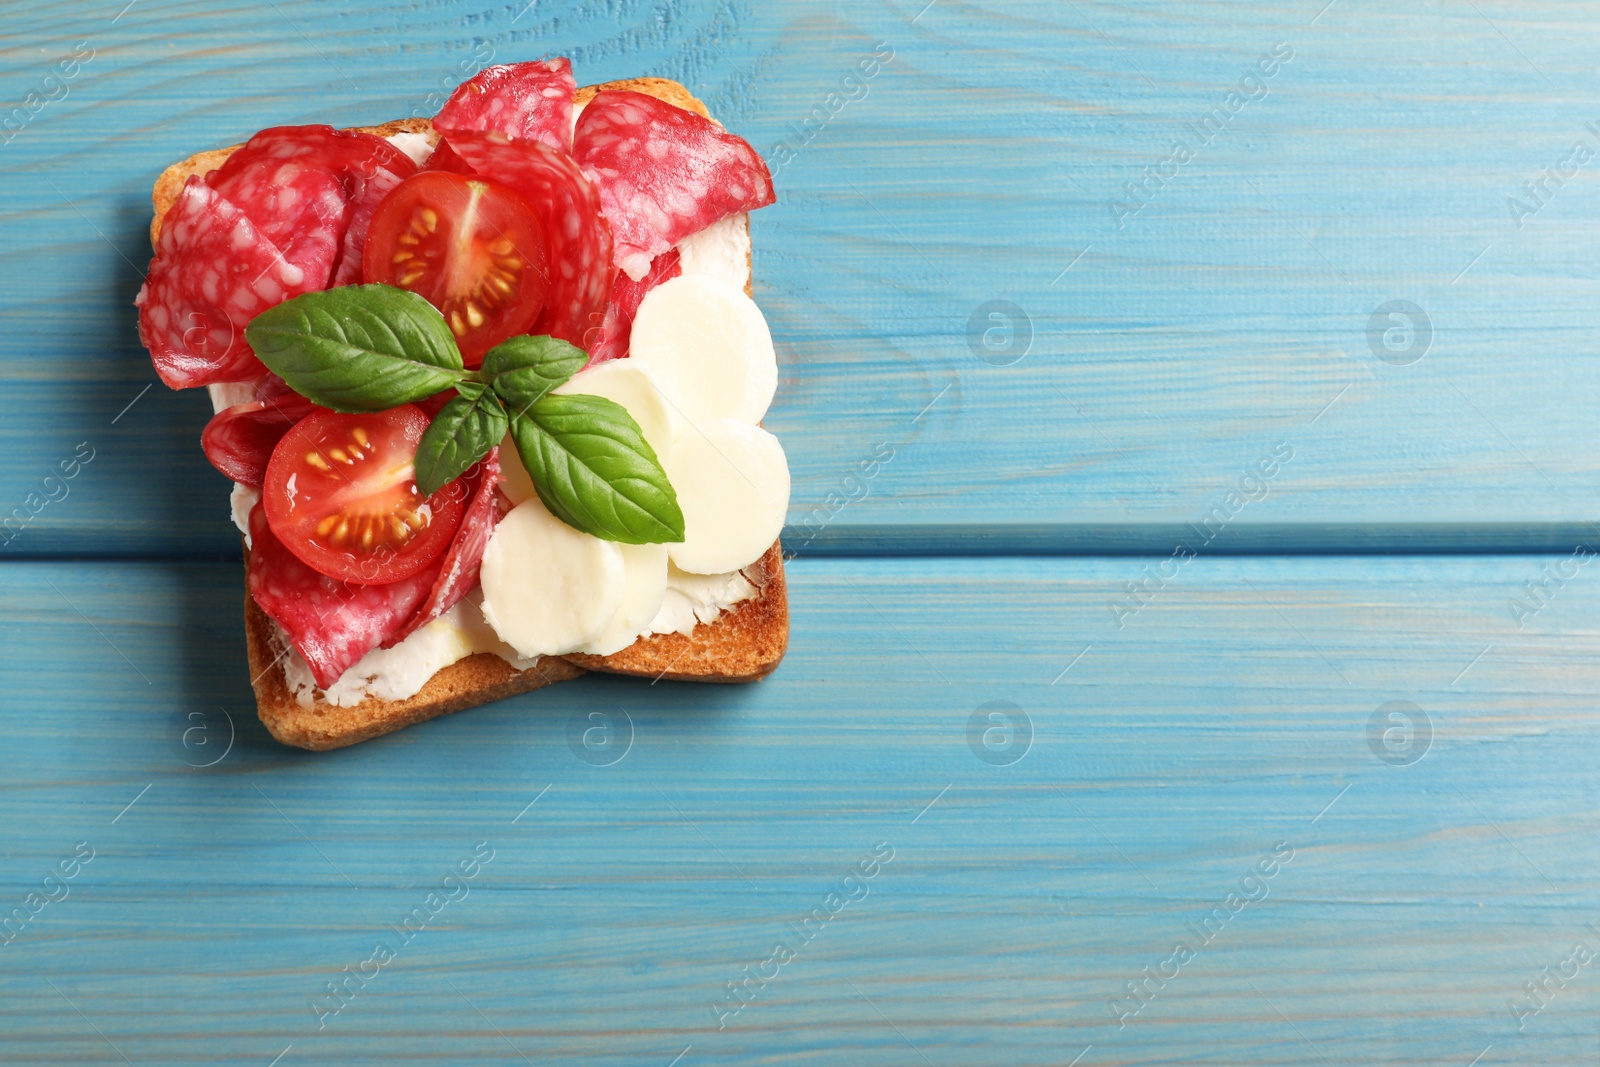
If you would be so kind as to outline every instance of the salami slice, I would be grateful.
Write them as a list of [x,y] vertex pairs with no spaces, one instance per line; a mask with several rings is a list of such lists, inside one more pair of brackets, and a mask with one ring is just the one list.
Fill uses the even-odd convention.
[[240,207],[256,226],[259,232],[283,251],[284,258],[304,271],[309,289],[326,288],[340,251],[348,206],[345,190],[335,173],[296,159],[279,159],[263,155],[246,161],[226,178],[217,180],[218,170],[207,177],[217,192]]
[[340,130],[320,125],[272,127],[259,132],[230,156],[220,168],[207,176],[214,186],[232,181],[237,172],[255,166],[260,160],[293,161],[330,172],[341,178],[368,179],[379,170],[391,171],[403,177],[415,172],[416,164],[403,150],[379,136],[361,131]]
[[159,376],[172,389],[257,378],[267,372],[245,342],[244,327],[260,312],[313,288],[304,270],[289,262],[274,243],[262,235],[247,215],[198,176],[191,176],[163,220],[155,256],[135,303],[139,310],[139,332]]
[[269,372],[264,376],[255,382],[253,400],[263,400],[292,393],[293,392],[282,378],[274,373]]
[[590,365],[628,356],[632,323],[644,296],[652,289],[663,282],[680,275],[682,270],[678,251],[674,248],[656,257],[651,263],[650,270],[642,281],[635,281],[618,269],[613,280],[610,297],[598,340],[590,350]]
[[[399,182],[419,169],[406,153],[383,138],[363,132],[338,130],[326,125],[272,127],[257,134],[207,177],[207,181],[241,206],[267,235],[283,246],[287,258],[309,270],[318,288],[359,282],[360,260],[367,229],[378,202]],[[320,273],[326,260],[327,274]]]
[[403,581],[385,585],[353,585],[323,575],[306,566],[278,541],[270,529],[262,504],[255,505],[249,519],[251,541],[247,575],[247,588],[259,607],[281,627],[309,665],[317,686],[327,688],[369,651],[395,641],[438,581],[440,570],[438,563]]
[[775,197],[769,169],[748,142],[721,129],[707,118],[636,91],[616,90],[598,93],[578,116],[573,154],[587,178],[599,188],[603,209],[613,232],[615,264],[636,281],[644,278],[652,258],[726,216],[774,203]]
[[330,281],[330,286],[358,285],[363,279],[362,272],[363,252],[370,225],[379,204],[388,193],[417,168],[412,164],[410,172],[402,174],[392,170],[380,168],[368,179],[348,179],[352,190],[347,219],[339,252]]
[[552,59],[488,67],[457,88],[432,122],[441,133],[466,130],[495,131],[516,139],[537,141],[559,151],[570,154],[572,141],[572,116],[576,85],[568,58]]
[[601,210],[600,196],[570,158],[540,143],[508,140],[503,134],[464,130],[448,137],[460,173],[472,173],[508,186],[523,197],[544,222],[549,245],[550,282],[545,309],[528,332],[553,336],[584,349],[596,337],[603,321],[612,274],[611,233]]
[[419,168],[412,158],[384,139],[365,134],[348,134],[344,131],[333,131],[340,137],[353,136],[361,140],[335,142],[343,151],[337,154],[339,172],[349,198],[349,212],[340,253],[330,284],[334,286],[357,284],[362,281],[362,257],[369,226],[379,204],[402,180],[418,172]]
[[294,424],[320,408],[292,392],[239,404],[217,413],[207,424],[202,433],[202,446],[208,459],[217,470],[235,482],[258,488],[262,485],[267,464],[276,445]]
[[454,151],[446,140],[441,139],[422,169],[429,170],[441,170],[454,173],[472,173],[472,169]]
[[413,616],[396,640],[403,639],[448,610],[477,585],[482,557],[499,515],[496,488],[502,480],[496,446],[479,465],[479,471],[475,478],[463,477],[461,483],[465,491],[472,493],[453,541],[443,555],[440,572],[427,599]]
[[429,417],[430,421],[439,414],[446,405],[458,395],[454,388],[449,388],[431,396],[415,402],[418,407]]

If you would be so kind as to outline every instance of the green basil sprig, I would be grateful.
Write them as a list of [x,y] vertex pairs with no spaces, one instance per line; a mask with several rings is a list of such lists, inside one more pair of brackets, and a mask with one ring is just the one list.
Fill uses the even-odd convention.
[[418,445],[415,458],[415,477],[420,491],[430,495],[462,474],[505,438],[508,427],[508,414],[494,392],[482,384],[463,381],[457,385],[458,395],[447,403],[426,429]]
[[516,411],[524,410],[583,368],[588,356],[575,346],[548,336],[518,336],[497,345],[486,354],[482,370],[487,379],[492,381],[494,391]]
[[457,384],[466,377],[462,358],[444,317],[419,295],[394,287],[376,284],[337,288],[296,297],[257,315],[245,329],[246,340],[259,359],[300,395],[330,410],[349,413],[380,411],[424,399]]
[[259,314],[246,329],[246,339],[264,365],[311,402],[342,412],[378,411],[420,401],[453,387],[456,393],[424,431],[414,460],[417,488],[429,496],[479,462],[509,432],[539,497],[549,511],[575,529],[608,540],[632,544],[682,542],[685,524],[677,497],[657,456],[626,409],[599,396],[551,394],[586,364],[588,356],[568,343],[546,336],[516,336],[490,349],[479,371],[466,370],[453,335],[441,314],[417,294],[376,283],[304,294]]
[[682,542],[685,523],[672,485],[638,426],[621,405],[598,396],[546,394],[512,418],[511,431],[518,452],[540,498],[550,512],[569,525],[611,541],[633,544]]

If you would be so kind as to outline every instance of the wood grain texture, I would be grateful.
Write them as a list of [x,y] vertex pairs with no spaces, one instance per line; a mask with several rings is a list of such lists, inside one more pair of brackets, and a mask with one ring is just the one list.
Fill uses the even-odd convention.
[[[1585,969],[1518,1033],[1507,1001],[1590,934],[1600,863],[1592,779],[1600,738],[1593,711],[1600,613],[1586,568],[1519,632],[1505,604],[1552,559],[1200,560],[1118,631],[1104,606],[1143,565],[1132,560],[794,561],[794,643],[779,671],[752,687],[700,687],[591,676],[334,753],[312,755],[274,745],[254,720],[235,627],[238,565],[12,563],[0,568],[0,725],[8,771],[0,783],[0,906],[14,907],[82,840],[97,856],[0,953],[0,1035],[12,1063],[132,1062],[261,1062],[320,1062],[583,1063],[704,1063],[1035,1064],[1118,1064],[1462,1063],[1569,1063],[1585,1062],[1595,1045],[1593,969]],[[310,1003],[347,964],[353,968],[483,840],[495,858],[320,1031]],[[1294,858],[1120,1031],[1106,1003],[1169,953],[1281,841]],[[882,841],[894,858],[719,1032],[711,1007]],[[1409,700],[1432,725],[1426,755],[1407,767],[1379,762],[1368,726],[1376,709]],[[973,712],[997,699],[1019,705],[1032,723],[1031,751],[999,747],[986,763],[970,748]],[[1401,731],[1384,750],[1406,759],[1425,750]]]
[[[1229,558],[1228,552],[1564,549],[1594,533],[1594,159],[1549,179],[1594,132],[1600,11],[1577,3],[1061,3],[430,0],[408,3],[67,2],[0,7],[0,100],[19,105],[81,40],[94,58],[0,147],[0,516],[77,458],[77,472],[0,553],[107,558],[0,563],[0,913],[67,891],[0,939],[0,1060],[29,1063],[454,1063],[1247,1064],[1588,1063],[1596,1049],[1594,964],[1554,982],[1577,941],[1596,949],[1599,610],[1592,563],[1559,556]],[[428,112],[479,62],[569,53],[583,81],[651,73],[681,80],[762,150],[796,149],[776,174],[781,203],[754,216],[756,294],[778,337],[783,378],[772,418],[796,477],[786,546],[806,554],[928,552],[913,559],[798,559],[789,565],[793,643],[781,668],[758,685],[710,688],[591,676],[323,756],[278,747],[255,721],[237,618],[238,564],[129,562],[129,556],[233,556],[222,482],[198,453],[205,399],[158,386],[132,333],[150,181],[169,162],[282,122],[363,123]],[[1109,206],[1282,41],[1295,55],[1120,227]],[[726,986],[762,964],[881,842],[895,857],[735,1014]],[[1433,333],[1420,361],[1373,353],[1368,318],[1392,299],[1422,306]],[[320,1028],[314,1004],[421,906],[426,926]],[[1179,972],[1128,997],[1233,891],[1254,895]],[[979,307],[998,299],[1022,309],[1033,343],[984,360]],[[455,903],[428,902],[481,841],[494,850]],[[1162,563],[1220,505],[1228,516],[1195,561]],[[63,885],[43,880],[83,842],[96,857]],[[844,80],[882,41],[894,57],[866,83]],[[1154,552],[1149,558],[1008,558],[1017,552]],[[1243,881],[1280,842],[1294,854],[1269,880]],[[1506,201],[1541,179],[1538,210],[1516,223]],[[1245,475],[1282,445],[1293,452],[1259,488]],[[1032,733],[1007,733],[998,700],[1024,710]]]
[[[1383,6],[1366,0],[1262,4],[965,2],[767,5],[727,2],[318,4],[288,0],[257,6],[140,0],[123,14],[76,0],[1,10],[0,101],[22,101],[81,40],[95,56],[0,149],[8,242],[0,253],[1,505],[20,507],[64,454],[86,439],[99,451],[68,499],[44,507],[6,553],[229,553],[232,545],[215,476],[195,445],[205,398],[155,388],[111,423],[154,377],[132,333],[149,181],[169,162],[282,122],[360,123],[431,111],[465,65],[566,51],[586,82],[647,72],[680,79],[775,160],[781,201],[754,218],[757,294],[777,334],[784,377],[770,423],[786,444],[796,481],[786,542],[809,551],[1156,551],[1233,489],[1263,452],[1287,440],[1296,457],[1221,539],[1236,549],[1554,548],[1591,533],[1600,439],[1595,419],[1594,167],[1570,161],[1575,143],[1593,148],[1600,12],[1572,3]],[[1427,355],[1406,367],[1379,360],[1368,345],[1369,316],[1392,299],[1417,303],[1432,323]],[[992,299],[1023,309],[1033,342],[1018,363],[995,367],[974,354],[971,316]],[[1280,44],[1294,53],[1202,144],[1190,130]],[[1145,180],[1147,205],[1120,224],[1108,206]],[[880,44],[894,55],[870,80],[844,81]],[[1181,137],[1195,141],[1189,163],[1163,164]],[[867,480],[859,469],[881,448],[895,457]],[[1540,208],[1514,219],[1513,195]]]

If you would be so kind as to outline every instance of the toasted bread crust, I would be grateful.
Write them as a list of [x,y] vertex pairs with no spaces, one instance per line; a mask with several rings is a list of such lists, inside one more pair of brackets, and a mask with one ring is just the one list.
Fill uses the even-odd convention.
[[418,694],[397,702],[370,697],[351,707],[338,707],[317,697],[308,708],[299,704],[288,688],[275,646],[271,621],[247,593],[244,601],[248,657],[260,718],[272,735],[282,743],[317,751],[343,747],[401,729],[406,726],[580,676],[585,670],[556,657],[544,657],[530,670],[518,671],[497,655],[477,653],[437,671]]
[[[303,708],[291,694],[277,660],[271,621],[247,594],[244,611],[249,665],[261,720],[279,742],[318,751],[344,747],[426,720],[579,676],[588,670],[672,680],[731,683],[759,680],[776,668],[786,651],[789,630],[786,586],[780,545],[776,545],[743,572],[761,592],[725,612],[710,624],[699,623],[689,636],[675,633],[645,636],[626,649],[609,656],[544,657],[529,671],[517,671],[497,655],[473,655],[438,671],[418,693],[403,701],[388,701],[373,697],[345,709],[317,700]],[[216,170],[240,145],[196,154],[165,169],[152,188],[154,215],[150,228],[152,246],[160,234],[161,222],[190,176]],[[705,105],[674,80],[646,77],[579,88],[576,99],[582,105],[604,90],[634,90],[710,117]],[[419,133],[438,141],[429,118],[410,118],[357,129],[383,137],[402,132]]]

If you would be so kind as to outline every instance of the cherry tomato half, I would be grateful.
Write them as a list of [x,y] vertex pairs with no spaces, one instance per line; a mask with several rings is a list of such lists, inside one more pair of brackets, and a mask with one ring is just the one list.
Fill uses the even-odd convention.
[[275,447],[265,473],[262,502],[273,534],[301,561],[326,576],[358,584],[386,584],[414,576],[438,558],[449,545],[461,520],[464,504],[459,479],[425,499],[413,481],[415,449],[430,420],[419,408],[408,405],[380,413],[348,415],[321,410],[299,421]]
[[365,282],[390,284],[418,293],[440,310],[452,330],[468,367],[478,366],[487,350],[507,338],[526,333],[542,310],[549,286],[548,249],[543,222],[521,197],[504,186],[473,177],[439,171],[423,171],[399,183],[378,206],[367,235],[363,261]]

